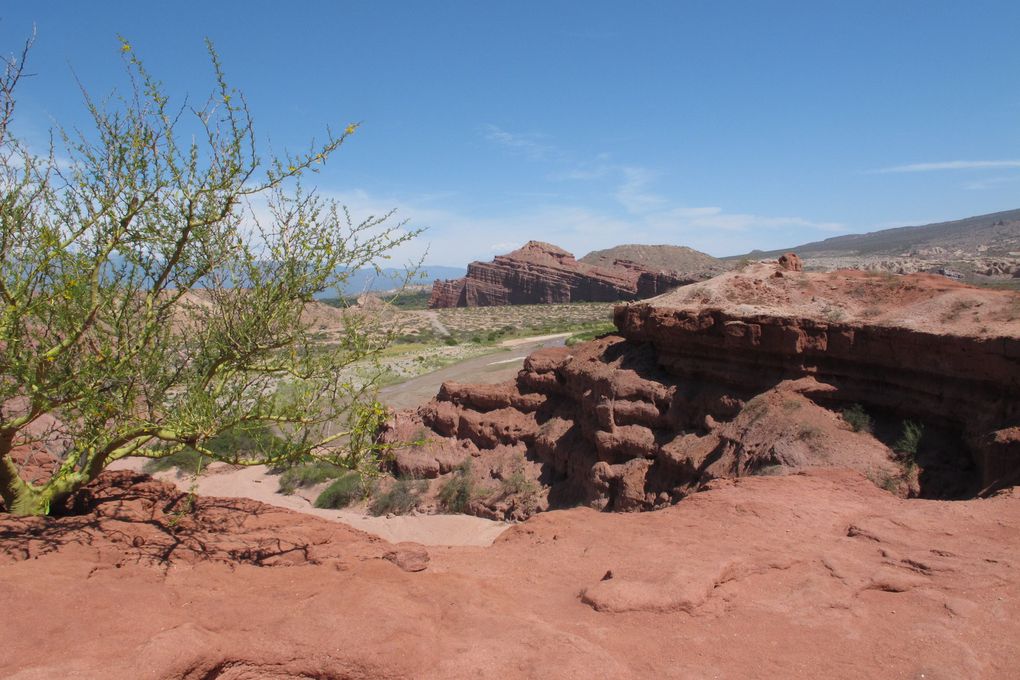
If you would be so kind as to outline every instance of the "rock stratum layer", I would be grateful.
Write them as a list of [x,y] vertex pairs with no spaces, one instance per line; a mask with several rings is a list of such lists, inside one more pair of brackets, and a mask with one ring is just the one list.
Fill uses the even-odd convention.
[[[474,262],[469,264],[466,278],[434,282],[429,307],[433,308],[581,302],[607,302],[639,299],[660,294],[676,286],[706,279],[724,270],[725,265],[711,257],[689,249],[664,246],[646,246],[647,249],[670,248],[677,249],[659,254],[655,261],[639,257],[642,261],[611,257],[612,251],[599,251],[596,263],[576,260],[573,255],[553,245],[532,240],[523,247],[506,255],[496,256],[492,262]],[[675,266],[662,266],[672,260]]]
[[[494,386],[445,385],[435,400],[412,413],[398,414],[385,436],[397,443],[427,432],[426,443],[397,450],[393,466],[402,474],[446,480],[469,473],[478,490],[469,508],[481,516],[521,518],[536,511],[579,504],[610,510],[647,510],[675,503],[713,479],[833,466],[856,468],[879,485],[904,497],[967,498],[1020,482],[1020,295],[979,289],[930,275],[884,276],[847,271],[820,275],[798,271],[798,259],[788,256],[782,265],[757,264],[638,304],[620,305],[614,315],[619,334],[570,348],[544,350],[531,355],[515,381]],[[843,414],[846,409],[859,410],[870,423]]]

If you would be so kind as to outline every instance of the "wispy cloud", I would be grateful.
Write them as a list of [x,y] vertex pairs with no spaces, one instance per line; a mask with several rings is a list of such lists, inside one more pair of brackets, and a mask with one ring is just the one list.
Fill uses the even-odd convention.
[[950,161],[907,164],[888,167],[870,171],[874,174],[908,173],[955,170],[964,170],[1006,168],[1020,168],[1020,160],[956,160]]
[[418,198],[400,200],[359,191],[330,194],[349,207],[355,220],[397,209],[395,220],[409,219],[409,227],[429,227],[422,236],[392,252],[390,262],[397,265],[416,261],[427,251],[426,264],[461,265],[473,260],[489,260],[494,255],[511,251],[530,239],[538,239],[556,244],[580,257],[590,251],[626,243],[685,245],[715,255],[729,255],[770,246],[782,246],[812,239],[803,231],[840,232],[847,230],[839,223],[814,221],[800,217],[780,217],[728,211],[719,206],[679,207],[666,204],[638,213],[596,209],[587,205],[558,203],[532,204],[510,213],[477,215],[477,211],[449,202],[444,207]]
[[555,148],[540,141],[544,137],[536,133],[524,133],[510,132],[492,124],[482,125],[482,133],[485,139],[498,145],[515,154],[521,155],[533,160],[550,160],[560,154]]
[[669,202],[666,198],[657,194],[650,190],[650,186],[658,174],[646,168],[631,166],[625,166],[618,169],[623,179],[614,193],[614,198],[629,212],[633,214],[645,214],[662,208]]
[[658,213],[651,218],[654,222],[666,227],[670,225],[690,231],[715,230],[725,232],[749,233],[764,230],[803,228],[833,233],[843,232],[847,230],[844,224],[836,222],[822,222],[810,220],[801,217],[767,216],[745,213],[730,213],[719,207],[697,207],[695,208],[676,208]]
[[666,243],[687,245],[717,255],[741,252],[775,243],[811,239],[804,231],[835,233],[848,231],[838,222],[818,221],[796,216],[774,216],[728,211],[721,207],[678,205],[678,201],[656,188],[662,173],[655,169],[618,161],[605,152],[583,159],[557,146],[546,135],[513,133],[492,124],[481,128],[485,139],[511,153],[549,167],[545,178],[552,182],[586,182],[596,185],[596,194],[611,200],[599,209],[592,208],[590,200],[571,200],[567,192],[556,195],[543,204],[531,205],[513,215],[472,220],[455,212],[436,216],[438,228],[428,235],[433,245],[431,256],[449,253],[448,261],[454,264],[470,252],[470,259],[479,259],[490,252],[535,238],[551,242],[581,255],[589,250],[627,243]]
[[1007,184],[1020,182],[1020,174],[1014,174],[1016,175],[995,176],[969,182],[963,185],[965,189],[972,190],[983,190],[992,189]]

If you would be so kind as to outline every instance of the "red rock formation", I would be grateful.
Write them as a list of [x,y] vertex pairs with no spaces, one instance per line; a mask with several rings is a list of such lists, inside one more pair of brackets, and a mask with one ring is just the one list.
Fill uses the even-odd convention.
[[791,252],[783,255],[778,258],[778,264],[785,270],[798,272],[803,270],[803,265],[800,259],[796,254]]
[[171,679],[318,678],[322,680],[516,678],[972,678],[1013,680],[1020,651],[1020,494],[1015,490],[987,499],[954,503],[922,503],[900,500],[849,471],[819,470],[799,475],[718,480],[683,502],[655,513],[612,514],[579,508],[544,514],[512,527],[489,548],[445,546],[425,552],[420,546],[393,546],[333,522],[239,499],[195,498],[141,477],[105,476],[93,485],[84,514],[58,518],[0,517],[1,678],[138,678]]
[[[1020,302],[1015,294],[976,289],[926,275],[894,278],[847,272],[825,275],[800,272],[774,265],[759,265],[678,290],[647,303],[618,306],[615,320],[620,334],[575,347],[540,351],[528,358],[516,381],[497,386],[446,385],[434,401],[412,414],[399,414],[387,436],[396,442],[425,426],[436,434],[428,446],[396,453],[397,471],[431,477],[446,475],[469,456],[479,477],[504,480],[514,471],[527,471],[542,490],[532,510],[578,503],[617,510],[649,509],[673,503],[714,478],[837,464],[857,469],[900,494],[942,498],[964,498],[1020,481],[1020,315],[1014,313]],[[498,492],[477,499],[472,510],[487,517],[528,514]],[[858,403],[874,418],[874,432],[853,432],[837,412]],[[907,420],[922,424],[925,432],[915,456],[899,443]]]
[[720,269],[687,272],[651,271],[647,266],[631,261],[617,260],[610,266],[597,266],[578,261],[569,253],[553,245],[531,240],[522,248],[506,255],[496,256],[492,262],[474,262],[468,265],[467,277],[461,279],[434,282],[429,304],[430,308],[489,306],[520,304],[587,302],[605,302],[637,299],[659,294],[673,287],[705,278]]

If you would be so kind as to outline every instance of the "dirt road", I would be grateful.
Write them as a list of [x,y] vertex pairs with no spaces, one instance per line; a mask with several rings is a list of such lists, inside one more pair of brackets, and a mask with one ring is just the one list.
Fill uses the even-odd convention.
[[508,349],[461,362],[380,390],[379,397],[382,402],[393,409],[415,408],[433,398],[444,381],[486,384],[498,383],[515,377],[523,365],[523,360],[528,354],[542,347],[562,346],[569,333],[514,340],[516,345]]

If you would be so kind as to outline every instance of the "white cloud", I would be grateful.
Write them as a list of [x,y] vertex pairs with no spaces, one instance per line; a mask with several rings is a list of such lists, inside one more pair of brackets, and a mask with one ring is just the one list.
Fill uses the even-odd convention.
[[1020,160],[955,160],[940,162],[918,163],[887,167],[871,171],[875,174],[905,173],[953,170],[965,170],[999,168],[1020,168]]
[[629,212],[633,214],[641,214],[650,212],[661,208],[667,204],[667,199],[647,189],[658,174],[648,169],[634,166],[621,166],[618,171],[623,174],[623,180],[614,193],[615,199]]
[[606,152],[580,163],[568,153],[546,142],[542,135],[512,133],[490,124],[482,128],[485,139],[529,160],[558,167],[558,171],[545,176],[550,181],[594,181],[595,197],[571,198],[566,193],[531,193],[518,209],[497,214],[464,207],[463,197],[442,195],[437,201],[423,196],[398,199],[374,195],[358,190],[332,194],[349,207],[355,219],[397,208],[395,219],[410,219],[410,227],[429,227],[421,237],[397,249],[392,255],[393,264],[417,260],[428,247],[426,265],[462,265],[473,260],[489,260],[494,255],[508,252],[533,239],[554,243],[579,257],[590,251],[627,243],[686,245],[715,255],[731,255],[757,248],[774,248],[815,239],[817,232],[846,232],[842,224],[798,217],[774,216],[728,211],[718,206],[682,206],[654,187],[660,173],[653,169],[614,161]]
[[477,217],[470,211],[453,207],[441,208],[419,198],[405,201],[376,196],[360,190],[331,195],[348,206],[355,221],[371,214],[380,215],[396,207],[395,220],[408,219],[411,227],[428,227],[424,234],[394,251],[387,265],[396,266],[415,261],[427,251],[426,264],[443,265],[462,265],[474,260],[489,260],[496,254],[508,253],[530,239],[546,241],[564,248],[579,257],[593,250],[629,243],[686,245],[715,255],[731,255],[757,248],[789,246],[800,241],[810,241],[815,235],[803,231],[830,232],[846,231],[839,223],[814,221],[799,217],[777,217],[727,211],[720,207],[672,207],[667,204],[637,214],[625,213],[621,215],[576,204],[539,204],[508,214]]
[[504,130],[494,124],[487,124],[482,126],[483,137],[515,154],[522,155],[532,160],[548,160],[560,154],[554,147],[539,142],[543,136],[535,133],[515,133]]
[[1014,175],[989,177],[984,179],[968,182],[963,185],[965,189],[972,190],[985,190],[995,188],[1005,184],[1020,182],[1020,174]]
[[744,213],[729,213],[718,207],[699,207],[695,208],[676,208],[659,212],[648,217],[647,221],[660,229],[673,228],[684,232],[703,234],[707,232],[719,234],[723,239],[736,238],[769,230],[774,231],[794,229],[807,229],[835,233],[846,231],[845,225],[834,222],[821,222],[809,220],[799,217],[775,217]]

